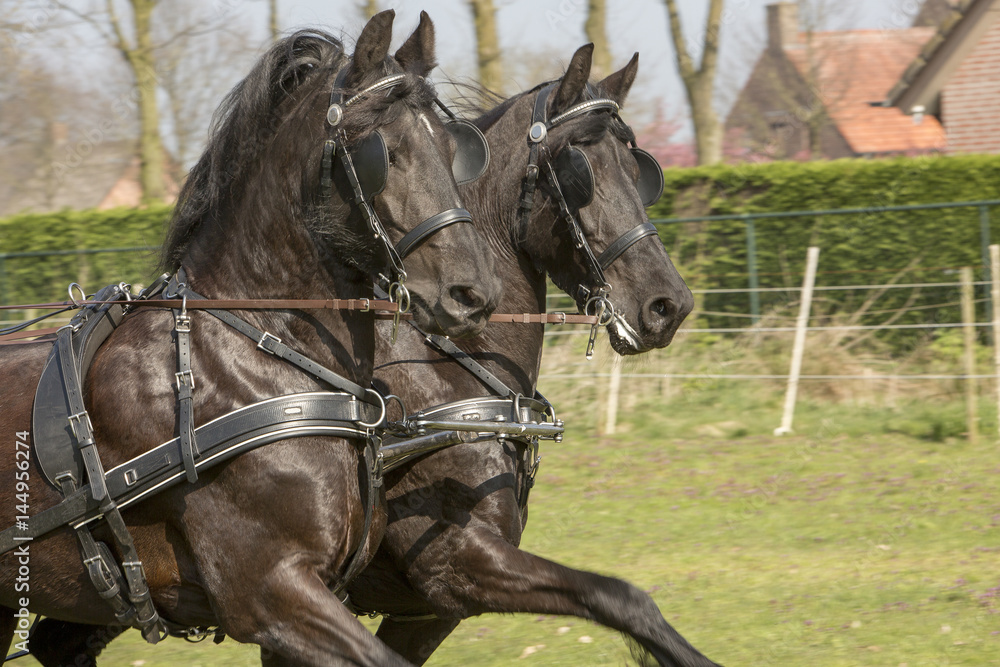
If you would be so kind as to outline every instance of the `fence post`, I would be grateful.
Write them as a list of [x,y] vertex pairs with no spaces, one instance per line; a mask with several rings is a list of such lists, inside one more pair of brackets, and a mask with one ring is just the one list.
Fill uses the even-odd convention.
[[808,249],[805,275],[803,281],[799,314],[797,319],[791,364],[781,425],[773,431],[775,435],[784,435],[792,432],[792,425],[805,342],[819,253],[819,248],[811,245]]
[[[991,265],[989,252],[990,242],[990,228],[989,211],[987,206],[982,205],[978,207],[980,227],[981,253],[983,276],[983,280],[987,283],[991,283]],[[991,304],[989,300],[989,287],[984,284],[983,291],[983,296],[986,300],[987,306],[986,305],[988,319],[992,319]]]
[[992,321],[994,344],[994,360],[997,389],[996,387],[997,397],[998,437],[1000,437],[1000,245],[992,244],[989,248],[991,272]]
[[965,388],[968,438],[970,443],[975,443],[977,439],[978,425],[978,414],[976,402],[975,357],[975,332],[974,277],[972,267],[961,267],[961,310],[963,327]]
[[750,301],[751,323],[754,324],[758,323],[760,318],[760,309],[759,282],[757,270],[756,253],[756,239],[754,218],[748,216],[745,218],[746,230],[747,264],[749,277]]
[[615,432],[620,390],[622,365],[623,365],[623,356],[616,354],[612,354],[612,368],[610,376],[606,409],[605,430],[605,435],[613,435]]

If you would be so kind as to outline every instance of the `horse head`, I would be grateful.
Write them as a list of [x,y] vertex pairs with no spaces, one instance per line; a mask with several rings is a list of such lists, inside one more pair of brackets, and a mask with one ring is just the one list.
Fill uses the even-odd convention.
[[634,134],[618,115],[638,70],[638,54],[622,69],[596,84],[588,84],[593,46],[588,44],[576,51],[563,78],[524,96],[534,103],[528,141],[537,145],[538,187],[556,216],[548,216],[549,224],[521,224],[517,242],[533,259],[537,267],[548,272],[555,284],[574,297],[580,310],[599,315],[608,329],[612,348],[621,355],[636,354],[668,345],[693,306],[693,296],[669,258],[644,210],[662,194],[663,173],[653,157],[636,146]]
[[499,300],[500,284],[493,270],[493,256],[462,206],[452,169],[462,150],[436,112],[436,95],[424,77],[434,65],[434,26],[424,13],[418,28],[393,57],[388,54],[394,11],[388,10],[373,17],[359,36],[353,55],[348,56],[339,40],[319,31],[300,31],[276,43],[222,103],[207,150],[187,180],[164,251],[164,264],[170,269],[184,264],[207,293],[265,297],[331,293],[353,297],[370,296],[373,279],[405,307],[411,297],[416,321],[428,330],[455,336],[473,335],[482,329]]

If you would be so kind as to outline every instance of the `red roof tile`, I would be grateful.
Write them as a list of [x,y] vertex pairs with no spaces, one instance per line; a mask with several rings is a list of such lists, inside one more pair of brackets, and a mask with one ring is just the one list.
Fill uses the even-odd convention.
[[801,33],[798,44],[784,46],[785,54],[795,65],[807,83],[815,82],[820,96],[832,121],[856,153],[875,153],[944,150],[946,143],[945,131],[935,117],[925,116],[920,124],[897,108],[873,107],[870,102],[881,102],[919,52],[921,48],[935,33],[935,28],[920,27],[896,30],[865,30],[813,33],[810,38]]

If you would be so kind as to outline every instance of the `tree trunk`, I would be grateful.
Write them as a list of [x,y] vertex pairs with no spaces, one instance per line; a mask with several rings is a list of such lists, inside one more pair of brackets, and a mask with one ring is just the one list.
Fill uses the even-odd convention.
[[676,0],[664,0],[668,13],[668,19],[676,56],[676,63],[686,91],[695,132],[698,161],[701,165],[719,163],[722,158],[722,141],[723,129],[713,106],[713,91],[718,61],[719,39],[723,2],[719,0],[710,0],[704,36],[702,43],[703,49],[700,66],[696,69],[687,48]]
[[269,10],[269,29],[272,43],[277,41],[279,39],[280,31],[278,17],[278,5],[277,0],[268,0]]
[[502,67],[496,23],[496,11],[492,0],[470,0],[474,21],[477,49],[478,76],[480,84],[487,89],[498,93],[502,93]]
[[375,16],[379,11],[378,6],[377,0],[366,0],[365,4],[362,7],[365,19],[369,20]]
[[166,194],[163,177],[164,155],[159,129],[159,116],[157,104],[157,80],[155,72],[151,30],[151,15],[156,0],[131,0],[134,16],[136,43],[135,48],[129,49],[123,40],[120,46],[133,71],[137,87],[140,128],[139,155],[140,161],[140,184],[142,191],[142,203],[147,204],[163,200]]
[[592,72],[596,78],[601,79],[611,74],[611,55],[608,45],[606,30],[606,0],[589,0],[587,18],[585,24],[585,30],[586,38],[594,44],[592,67]]

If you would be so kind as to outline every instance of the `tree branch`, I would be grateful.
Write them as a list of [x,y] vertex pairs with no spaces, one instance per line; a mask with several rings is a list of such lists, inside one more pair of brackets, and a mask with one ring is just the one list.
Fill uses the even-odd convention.
[[686,86],[695,79],[696,75],[684,38],[679,14],[677,9],[676,0],[664,0],[668,13],[671,34],[675,48],[677,65],[682,79]]
[[714,80],[714,74],[717,67],[723,4],[723,0],[711,0],[706,25],[701,63],[698,73],[705,76],[710,80]]

